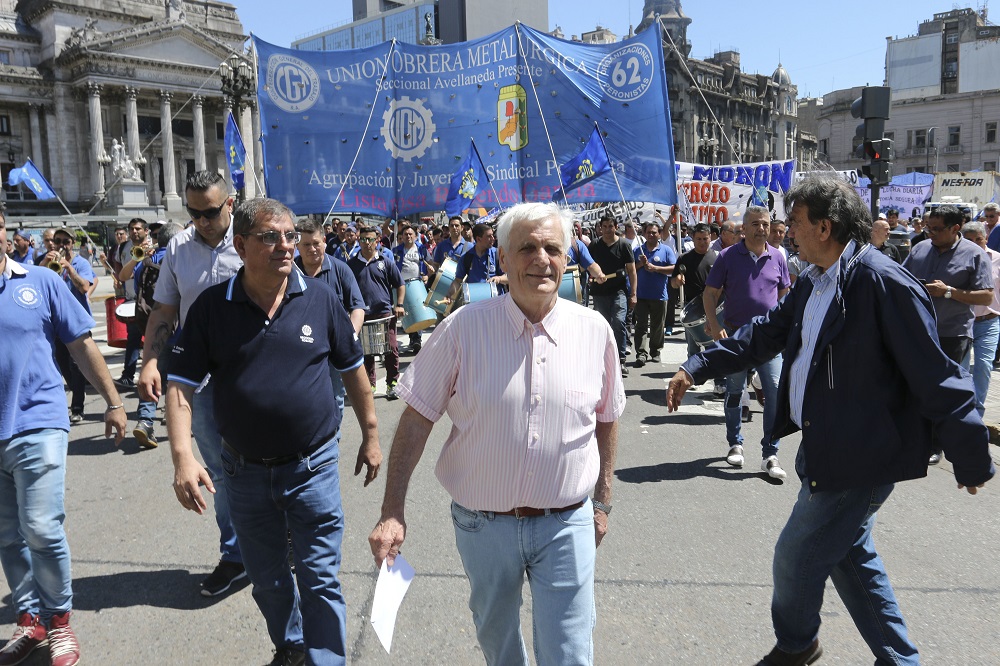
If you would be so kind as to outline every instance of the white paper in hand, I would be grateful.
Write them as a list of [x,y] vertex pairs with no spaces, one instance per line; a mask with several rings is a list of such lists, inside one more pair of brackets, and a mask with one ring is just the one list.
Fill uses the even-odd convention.
[[393,566],[389,569],[384,560],[376,584],[372,608],[371,623],[386,652],[390,652],[397,612],[415,574],[414,570],[400,553],[395,558]]

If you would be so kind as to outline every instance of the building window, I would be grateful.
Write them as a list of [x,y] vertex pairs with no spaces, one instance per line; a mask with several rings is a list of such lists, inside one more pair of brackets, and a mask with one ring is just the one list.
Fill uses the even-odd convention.
[[0,133],[4,136],[10,136],[10,116],[4,115],[0,117]]
[[984,162],[983,171],[996,171],[997,167],[997,161],[989,161]]
[[925,148],[927,145],[927,129],[920,129],[918,130],[908,131],[908,147],[913,148]]
[[960,126],[949,126],[948,131],[948,146],[952,147],[960,145]]
[[948,164],[946,167],[946,171],[951,172],[958,172],[961,170],[959,164]]
[[6,65],[10,65],[12,57],[12,51],[5,49],[0,49],[0,64]]
[[225,125],[221,122],[216,122],[216,139],[219,141],[225,141]]
[[985,126],[985,143],[995,143],[997,140],[997,131],[998,123],[995,121],[991,122],[987,122]]
[[956,34],[950,34],[946,36],[946,44],[955,44],[959,42],[959,36],[956,32]]
[[821,139],[819,142],[819,154],[827,156],[829,152],[828,142],[830,141],[827,139]]

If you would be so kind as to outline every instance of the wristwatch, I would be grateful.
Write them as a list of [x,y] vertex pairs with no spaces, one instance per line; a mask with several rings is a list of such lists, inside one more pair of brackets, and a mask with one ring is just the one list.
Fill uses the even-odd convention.
[[610,515],[611,509],[612,511],[612,506],[599,501],[593,498],[592,504],[595,509],[599,509],[607,515]]
[[953,295],[952,292],[952,287],[948,286],[944,295],[945,300],[946,299],[951,299]]

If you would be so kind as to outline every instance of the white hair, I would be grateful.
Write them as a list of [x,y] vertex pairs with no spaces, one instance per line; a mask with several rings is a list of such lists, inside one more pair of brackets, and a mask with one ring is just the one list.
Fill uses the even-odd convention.
[[496,231],[498,246],[510,253],[509,240],[511,231],[516,224],[523,223],[529,223],[537,225],[549,219],[554,219],[561,224],[563,235],[563,250],[569,252],[574,234],[573,220],[569,212],[553,203],[546,203],[532,202],[518,204],[507,210],[499,220]]

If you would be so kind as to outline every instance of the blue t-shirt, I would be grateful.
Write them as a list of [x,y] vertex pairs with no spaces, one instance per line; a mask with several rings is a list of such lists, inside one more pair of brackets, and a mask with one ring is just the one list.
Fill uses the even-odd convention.
[[[325,282],[334,292],[338,301],[342,303],[348,314],[355,309],[365,310],[365,303],[353,273],[345,262],[330,256],[326,255],[319,273],[313,278]],[[296,257],[294,262],[298,268],[302,269],[301,257]]]
[[[84,279],[92,284],[95,279],[95,274],[89,262],[81,257],[76,253],[70,261],[70,262],[75,271]],[[74,285],[67,270],[62,271],[63,280],[74,296],[84,307],[88,313],[92,312],[89,303],[88,294],[80,292]]]
[[439,265],[443,262],[446,256],[451,258],[456,262],[468,251],[473,249],[475,243],[461,239],[458,243],[453,245],[449,236],[438,243],[434,251],[434,262]]
[[581,267],[584,275],[586,275],[586,271],[594,261],[586,244],[575,238],[568,253],[568,258],[567,267],[578,265]]
[[0,440],[7,440],[30,429],[51,428],[69,431],[69,424],[63,378],[55,364],[53,350],[56,339],[69,343],[88,333],[96,325],[93,319],[67,291],[58,275],[47,268],[19,264],[12,267],[9,279],[0,274],[0,339],[4,348],[0,358]]
[[[490,278],[504,274],[499,265],[497,248],[491,246],[482,257],[473,249],[457,260],[456,279],[462,279],[467,283],[484,283]],[[468,264],[468,271],[465,270]]]
[[341,411],[329,408],[335,403],[329,365],[342,373],[355,369],[363,362],[362,348],[348,317],[328,286],[317,280],[308,280],[296,270],[289,277],[283,302],[271,318],[248,298],[242,284],[243,268],[229,281],[205,289],[192,305],[178,344],[172,349],[169,380],[196,387],[211,372],[214,391],[214,415],[223,439],[244,455],[253,458],[270,458],[307,451],[332,438],[340,427]]
[[638,299],[667,301],[668,297],[668,283],[669,273],[658,273],[647,270],[639,264],[640,256],[645,256],[649,264],[660,267],[671,266],[675,265],[677,260],[676,254],[672,247],[662,242],[651,251],[644,242],[633,251],[636,262],[637,284],[636,295]]
[[401,286],[402,282],[400,274],[390,253],[389,258],[379,251],[368,263],[359,252],[351,258],[348,264],[356,279],[367,308],[367,315],[390,315],[395,299],[394,290]]

